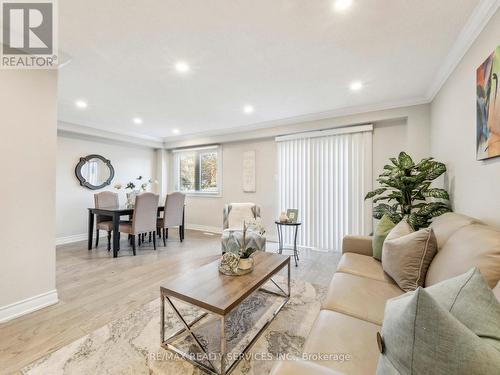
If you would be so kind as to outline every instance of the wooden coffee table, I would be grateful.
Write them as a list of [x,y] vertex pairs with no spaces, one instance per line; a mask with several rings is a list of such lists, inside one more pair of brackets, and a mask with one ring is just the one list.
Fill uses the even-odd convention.
[[[255,267],[253,271],[241,276],[229,276],[221,274],[218,269],[219,261],[214,261],[165,284],[160,287],[161,299],[161,346],[181,356],[186,360],[213,374],[226,375],[233,371],[244,355],[240,355],[237,360],[227,364],[225,321],[228,314],[236,308],[255,291],[260,290],[283,297],[283,301],[243,350],[242,354],[246,353],[289,300],[290,296],[290,257],[284,255],[257,251],[254,255]],[[220,345],[220,371],[215,367],[211,358],[205,363],[196,360],[191,356],[173,345],[173,341],[189,334],[195,343],[207,358],[211,357],[193,332],[198,322],[209,314],[213,314],[221,320]],[[168,303],[184,327],[165,340],[165,300]],[[192,305],[204,311],[201,315],[190,322],[186,321],[171,299],[176,299]],[[271,278],[285,268],[288,265],[287,290],[286,292]],[[261,288],[268,280],[277,287],[280,292],[274,292]]]

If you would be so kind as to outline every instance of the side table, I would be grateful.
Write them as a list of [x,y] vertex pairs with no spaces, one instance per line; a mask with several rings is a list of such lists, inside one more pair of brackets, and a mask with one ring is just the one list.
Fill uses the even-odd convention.
[[276,226],[277,224],[277,229],[279,244],[279,252],[281,255],[284,249],[283,242],[283,227],[292,227],[294,230],[294,242],[293,249],[294,255],[295,265],[297,268],[299,259],[297,247],[297,239],[298,229],[301,224],[301,222],[292,223],[286,222],[275,221]]

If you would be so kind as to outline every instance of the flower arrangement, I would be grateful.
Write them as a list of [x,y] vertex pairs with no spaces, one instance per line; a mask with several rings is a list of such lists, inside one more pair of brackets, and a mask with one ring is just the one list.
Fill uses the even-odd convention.
[[[228,242],[228,251],[222,256],[219,267],[220,272],[229,275],[241,275],[252,271],[254,264],[251,255],[258,250],[252,247],[247,247],[246,234],[249,227],[248,223],[243,222],[242,240],[240,243],[233,233],[230,234],[231,238]],[[250,225],[258,227],[255,229],[263,231],[263,227],[261,228],[258,223],[253,223]],[[254,227],[249,229],[254,231]]]
[[[133,207],[135,204],[135,199],[138,194],[142,191],[143,192],[147,191],[149,187],[150,187],[154,184],[158,184],[158,181],[152,181],[152,179],[148,179],[147,182],[143,182],[143,176],[138,176],[135,181],[131,181],[126,184],[124,189],[129,192],[126,193],[127,197],[127,206]],[[120,190],[124,187],[120,182],[114,185],[114,189]],[[135,188],[139,187],[139,189]]]
[[[159,184],[157,180],[153,181],[152,179],[148,179],[147,182],[142,182],[143,180],[143,176],[138,176],[135,181],[136,182],[132,181],[128,182],[125,186],[125,190],[129,190],[132,191],[136,190],[137,187],[139,187],[139,191],[147,191],[148,188],[154,184],[154,185]],[[123,186],[121,183],[114,184],[114,188],[118,190],[121,190]]]

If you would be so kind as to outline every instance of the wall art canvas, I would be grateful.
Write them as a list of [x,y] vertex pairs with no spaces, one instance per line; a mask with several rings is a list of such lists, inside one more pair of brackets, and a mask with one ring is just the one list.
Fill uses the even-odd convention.
[[243,163],[242,167],[243,175],[243,192],[256,192],[256,177],[255,179],[256,171],[256,156],[255,151],[247,151],[243,153]]
[[500,45],[495,50],[477,70],[477,133],[476,138],[477,156],[477,160],[482,160],[498,156],[500,156],[500,99],[498,77],[500,73]]

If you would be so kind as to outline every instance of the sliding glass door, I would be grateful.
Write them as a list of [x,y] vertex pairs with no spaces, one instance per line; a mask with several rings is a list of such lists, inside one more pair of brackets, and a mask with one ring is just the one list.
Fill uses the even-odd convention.
[[[371,203],[364,203],[364,195],[372,188],[372,125],[353,127],[305,133],[277,138],[278,148],[279,199],[281,212],[290,208],[299,209],[299,219],[302,223],[299,233],[298,246],[323,250],[340,250],[343,236],[347,234],[367,234],[371,232],[372,225],[371,212]],[[288,233],[285,237],[285,244],[292,244],[293,240]]]

